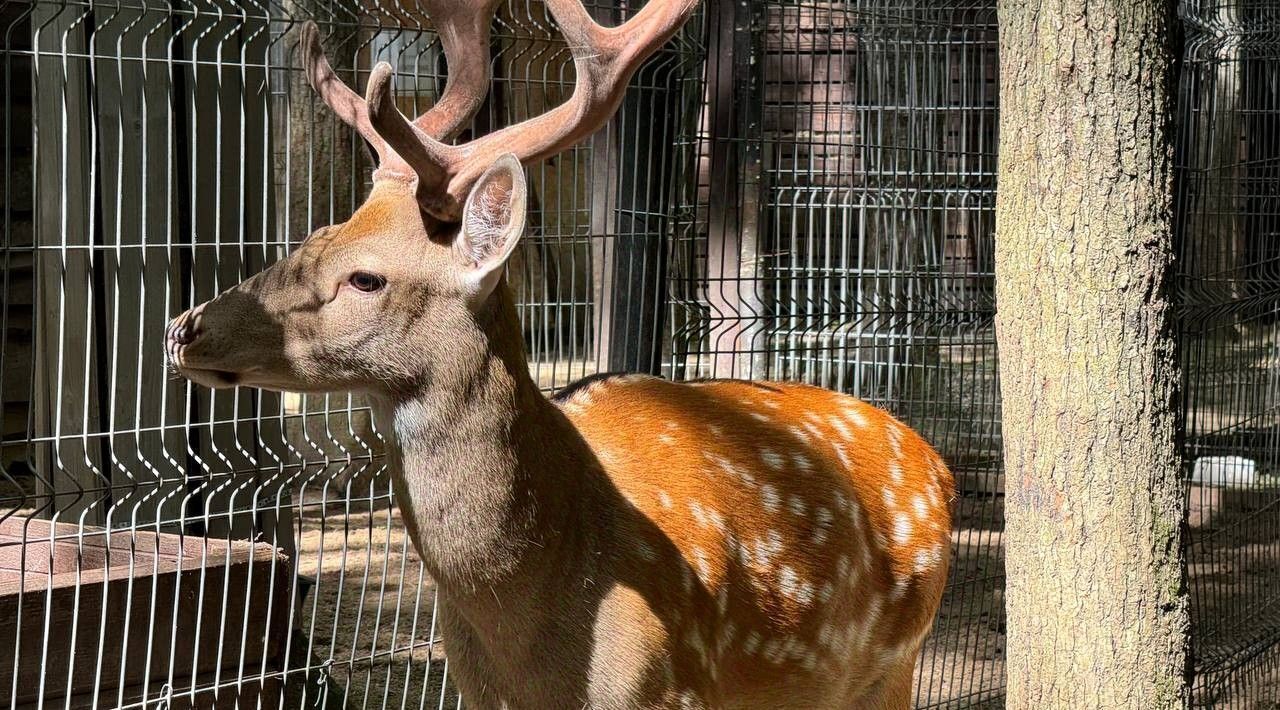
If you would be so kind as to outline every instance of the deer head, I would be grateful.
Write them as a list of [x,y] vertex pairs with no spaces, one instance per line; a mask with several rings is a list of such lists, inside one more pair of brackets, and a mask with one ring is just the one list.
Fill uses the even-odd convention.
[[596,24],[577,0],[545,0],[565,36],[575,62],[576,84],[569,100],[546,113],[459,145],[448,142],[477,112],[489,86],[489,29],[498,0],[481,0],[478,7],[445,0],[422,2],[435,21],[451,74],[439,102],[412,121],[393,104],[391,65],[380,63],[372,69],[364,98],[341,83],[325,57],[315,23],[302,27],[301,48],[308,82],[331,109],[369,143],[379,159],[370,196],[345,223],[319,228],[286,258],[217,297],[176,317],[166,330],[166,348],[175,370],[193,381],[213,388],[244,385],[270,389],[313,392],[347,390],[381,392],[425,382],[469,352],[490,346],[497,303],[510,302],[502,282],[503,267],[523,232],[526,188],[522,163],[542,159],[569,147],[603,125],[616,109],[635,70],[682,25],[697,0],[653,0],[623,25],[609,29]]

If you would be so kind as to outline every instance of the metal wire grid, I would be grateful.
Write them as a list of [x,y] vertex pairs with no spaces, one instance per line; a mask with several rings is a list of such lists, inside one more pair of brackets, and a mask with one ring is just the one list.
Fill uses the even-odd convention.
[[[397,523],[368,410],[349,397],[281,398],[247,393],[213,395],[159,379],[158,332],[164,316],[262,268],[313,227],[343,218],[362,193],[367,164],[360,146],[313,101],[294,70],[294,21],[317,7],[338,64],[367,67],[373,57],[396,59],[404,108],[429,106],[444,72],[426,20],[391,6],[299,2],[266,6],[44,2],[4,4],[4,337],[0,347],[6,410],[0,524],[18,524],[18,540],[47,540],[2,568],[34,580],[38,593],[17,594],[14,657],[9,687],[18,703],[21,656],[54,662],[62,643],[77,650],[43,672],[38,693],[106,705],[239,698],[271,705],[454,705],[433,621],[433,592]],[[989,263],[995,112],[995,19],[986,5],[756,4],[742,17],[713,3],[709,8],[754,28],[748,39],[696,25],[642,73],[617,122],[589,144],[534,171],[533,233],[513,270],[538,380],[550,390],[598,369],[658,369],[672,377],[719,374],[797,378],[847,389],[896,410],[938,443],[963,480],[956,572],[920,672],[917,701],[932,708],[999,704],[1002,640],[998,414]],[[1272,382],[1268,235],[1274,234],[1275,155],[1252,153],[1224,178],[1224,153],[1195,153],[1234,111],[1257,141],[1276,114],[1273,59],[1259,49],[1223,57],[1189,40],[1183,94],[1182,200],[1183,226],[1183,263],[1195,263],[1222,213],[1250,213],[1251,250],[1182,280],[1191,322],[1220,331],[1222,312],[1242,312],[1235,336],[1188,338],[1188,450],[1276,458],[1274,442],[1258,434],[1273,406],[1252,385]],[[1242,515],[1200,490],[1202,505],[1219,523],[1193,532],[1192,567],[1201,702],[1252,704],[1266,697],[1275,648],[1269,616],[1274,510],[1268,498]],[[502,11],[493,49],[497,88],[476,129],[508,122],[560,101],[573,73],[541,7],[516,3]],[[1199,13],[1267,28],[1268,15],[1252,5],[1247,13],[1183,7],[1192,41]],[[74,591],[66,619],[42,605],[69,567]],[[1187,85],[1225,76],[1245,89],[1191,92]],[[159,534],[180,531],[177,573]],[[1249,196],[1228,204],[1215,197],[1230,182]],[[292,630],[280,648],[265,642],[275,623]],[[235,546],[255,536],[285,556]],[[1243,92],[1246,108],[1204,109]],[[1209,412],[1236,411],[1239,420],[1209,424]],[[194,612],[180,603],[183,588],[200,596]],[[645,321],[643,305],[657,302],[664,318]],[[1247,299],[1214,285],[1223,280],[1249,292]],[[71,523],[69,528],[40,527],[39,518]],[[132,599],[122,613],[96,611]]]
[[1196,673],[1194,701],[1202,707],[1271,707],[1280,702],[1280,535],[1280,366],[1277,356],[1280,308],[1280,6],[1254,0],[1184,0],[1178,8],[1186,32],[1179,95],[1178,193],[1181,321],[1185,388],[1186,459],[1192,469],[1189,559]]
[[993,3],[775,2],[756,3],[750,15],[719,18],[719,22],[756,28],[747,46],[711,37],[700,94],[706,97],[697,126],[680,149],[695,179],[678,192],[677,222],[671,250],[671,337],[663,372],[675,378],[712,375],[801,380],[849,392],[901,414],[942,450],[963,482],[954,543],[956,562],[942,611],[918,670],[916,701],[919,707],[967,707],[999,703],[1003,686],[1003,633],[999,416],[993,317],[991,249],[996,117],[996,29]]

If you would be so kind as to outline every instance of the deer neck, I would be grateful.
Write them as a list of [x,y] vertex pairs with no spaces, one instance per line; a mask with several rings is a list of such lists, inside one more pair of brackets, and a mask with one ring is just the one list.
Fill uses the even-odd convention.
[[510,293],[503,283],[495,292],[476,332],[460,340],[455,359],[442,371],[432,373],[431,382],[376,404],[380,427],[390,432],[388,451],[397,500],[406,526],[426,566],[451,602],[464,607],[536,598],[538,580],[565,569],[584,553],[576,543],[583,537],[577,511],[592,509],[583,499],[594,489],[591,472],[599,467],[585,442],[561,412],[541,393],[529,375],[520,327]]

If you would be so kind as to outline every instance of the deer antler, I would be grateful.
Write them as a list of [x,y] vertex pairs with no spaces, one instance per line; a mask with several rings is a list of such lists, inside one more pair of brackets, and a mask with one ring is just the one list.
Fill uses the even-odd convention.
[[[544,0],[562,31],[574,57],[576,76],[574,91],[566,102],[543,114],[460,145],[450,145],[441,141],[467,122],[478,108],[489,80],[487,36],[496,0],[487,0],[479,13],[469,13],[447,0],[431,0],[440,14],[435,17],[452,75],[443,97],[433,108],[411,123],[395,106],[390,90],[391,68],[383,62],[373,70],[364,101],[337,79],[319,47],[318,31],[310,22],[303,33],[304,53],[312,85],[338,115],[373,144],[379,155],[381,174],[404,173],[406,167],[418,181],[418,197],[424,211],[443,221],[458,221],[470,187],[501,154],[514,153],[522,162],[537,161],[566,149],[605,124],[621,102],[628,82],[640,65],[685,23],[699,0],[652,0],[624,24],[609,29],[594,22],[578,0]],[[486,50],[483,58],[465,57],[468,45],[480,37]],[[464,17],[474,24],[461,24]]]
[[445,88],[436,104],[414,120],[414,124],[429,136],[442,141],[451,139],[467,125],[479,110],[487,94],[491,79],[491,67],[489,53],[490,28],[497,8],[502,0],[481,0],[479,9],[455,0],[418,0],[435,24],[446,59],[448,75]]

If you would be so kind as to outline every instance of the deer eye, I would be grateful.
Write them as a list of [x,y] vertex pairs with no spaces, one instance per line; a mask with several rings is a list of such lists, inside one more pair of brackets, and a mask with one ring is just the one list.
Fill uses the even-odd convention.
[[352,287],[359,291],[368,293],[377,291],[383,288],[386,284],[385,278],[379,275],[361,271],[356,271],[349,278],[349,282]]

